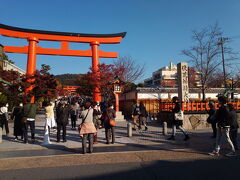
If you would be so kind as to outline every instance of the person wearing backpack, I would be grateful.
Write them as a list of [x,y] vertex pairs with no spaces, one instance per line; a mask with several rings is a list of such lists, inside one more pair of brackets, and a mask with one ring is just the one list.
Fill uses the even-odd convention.
[[227,105],[227,98],[224,96],[219,96],[218,98],[219,108],[216,112],[216,116],[215,116],[217,124],[217,132],[216,145],[214,150],[208,154],[212,156],[219,155],[219,153],[221,146],[222,137],[225,136],[228,143],[232,151],[224,155],[231,157],[229,156],[236,156],[234,146],[231,140],[229,135],[231,122],[230,118],[230,114],[229,109]]

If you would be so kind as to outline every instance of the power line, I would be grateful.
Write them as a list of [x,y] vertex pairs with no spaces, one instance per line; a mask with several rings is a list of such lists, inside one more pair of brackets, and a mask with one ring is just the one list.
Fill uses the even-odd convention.
[[240,38],[240,35],[237,35],[233,36],[229,36],[229,39],[233,39]]

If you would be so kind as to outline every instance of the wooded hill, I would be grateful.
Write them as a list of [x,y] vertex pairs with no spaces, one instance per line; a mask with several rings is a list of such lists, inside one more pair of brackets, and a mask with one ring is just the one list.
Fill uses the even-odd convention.
[[62,74],[58,75],[55,75],[55,78],[63,85],[69,85],[76,86],[80,84],[77,83],[77,79],[79,79],[84,75],[82,74]]

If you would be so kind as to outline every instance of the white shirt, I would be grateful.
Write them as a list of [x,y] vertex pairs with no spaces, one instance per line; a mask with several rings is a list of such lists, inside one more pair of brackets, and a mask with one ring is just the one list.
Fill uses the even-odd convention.
[[5,113],[8,113],[8,108],[6,107],[1,107],[0,109],[0,113],[1,115]]

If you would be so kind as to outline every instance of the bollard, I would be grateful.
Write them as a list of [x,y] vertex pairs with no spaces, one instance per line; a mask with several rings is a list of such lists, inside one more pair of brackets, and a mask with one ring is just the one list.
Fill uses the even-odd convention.
[[0,127],[0,143],[2,143],[2,127]]
[[163,122],[163,135],[168,135],[167,128],[167,122]]
[[49,126],[46,125],[45,128],[44,141],[42,144],[42,145],[46,145],[51,144],[49,136]]
[[127,125],[127,135],[128,137],[132,137],[132,126],[130,122],[128,122]]

